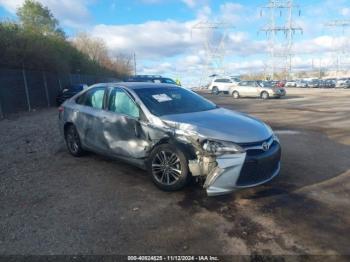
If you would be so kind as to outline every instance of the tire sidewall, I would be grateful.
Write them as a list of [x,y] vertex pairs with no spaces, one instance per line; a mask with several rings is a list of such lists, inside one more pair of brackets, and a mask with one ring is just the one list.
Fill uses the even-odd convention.
[[261,98],[265,100],[269,99],[269,94],[265,91],[264,90],[261,94]]
[[212,92],[214,95],[218,95],[219,93],[219,91],[218,86],[217,88],[216,86],[212,88]]
[[[172,144],[162,144],[160,145],[155,147],[152,151],[146,164],[147,170],[152,179],[153,183],[159,188],[165,191],[176,191],[181,189],[185,187],[190,179],[189,167],[188,166],[188,161],[185,155],[179,148]],[[152,172],[152,164],[153,160],[155,157],[160,151],[167,151],[176,153],[180,160],[181,168],[181,175],[179,179],[175,184],[169,185],[165,185],[156,180]]]
[[[232,94],[232,97],[235,99],[239,99],[240,97],[239,93],[236,91],[235,90]],[[237,95],[236,96],[236,94],[237,94]]]
[[[67,128],[66,132],[65,130],[65,140],[67,148],[70,154],[76,157],[79,157],[83,155],[84,151],[82,147],[80,137],[74,125],[70,125]],[[69,147],[67,137],[69,132],[74,132],[76,133],[78,137],[78,141],[77,142],[78,148],[76,152],[71,150],[70,145]]]

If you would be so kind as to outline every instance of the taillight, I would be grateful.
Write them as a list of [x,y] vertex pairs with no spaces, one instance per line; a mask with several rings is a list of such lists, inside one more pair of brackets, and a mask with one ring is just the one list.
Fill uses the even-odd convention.
[[63,108],[62,106],[58,107],[59,114],[60,113],[64,112],[64,107]]

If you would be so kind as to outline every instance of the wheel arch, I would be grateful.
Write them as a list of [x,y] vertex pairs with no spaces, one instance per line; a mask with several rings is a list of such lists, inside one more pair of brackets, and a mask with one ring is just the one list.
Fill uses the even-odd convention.
[[69,126],[73,126],[75,125],[71,122],[66,122],[63,127],[64,135],[65,137],[66,135],[66,133]]
[[153,146],[151,150],[150,151],[150,155],[152,151],[159,146],[164,144],[168,144],[172,145],[176,147],[183,152],[187,159],[188,160],[193,160],[197,158],[196,151],[195,153],[195,148],[190,144],[188,144],[181,142],[174,138],[169,137],[165,137],[160,140],[155,144]]
[[260,97],[263,97],[261,96],[265,93],[269,96],[270,96],[269,92],[265,90],[262,90],[260,93]]

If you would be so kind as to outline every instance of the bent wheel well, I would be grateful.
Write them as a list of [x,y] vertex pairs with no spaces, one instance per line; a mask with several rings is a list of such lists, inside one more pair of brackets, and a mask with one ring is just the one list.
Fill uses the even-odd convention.
[[64,124],[64,136],[66,136],[66,133],[67,131],[70,126],[74,126],[74,124],[70,122],[68,122]]
[[182,143],[174,139],[170,138],[162,138],[158,143],[154,145],[151,151],[152,151],[159,146],[165,144],[169,144],[173,145],[183,152],[184,155],[186,156],[187,160],[193,160],[197,158],[197,156],[195,152],[195,150],[192,145],[188,144]]

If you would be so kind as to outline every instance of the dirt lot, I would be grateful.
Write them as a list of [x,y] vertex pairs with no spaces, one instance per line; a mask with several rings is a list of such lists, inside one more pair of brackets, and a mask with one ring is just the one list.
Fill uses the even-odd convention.
[[56,126],[56,109],[26,113],[0,121],[0,254],[210,254],[214,255],[231,254],[328,254],[350,255],[350,90],[317,90],[289,89],[286,99],[263,101],[259,99],[246,99],[234,100],[230,97],[205,95],[221,106],[249,113],[263,119],[277,131],[283,147],[283,159],[281,175],[269,184],[222,197],[208,198],[198,184],[193,184],[181,192],[167,193],[157,190],[145,172],[118,161],[93,154],[80,158],[74,158],[68,154]]

